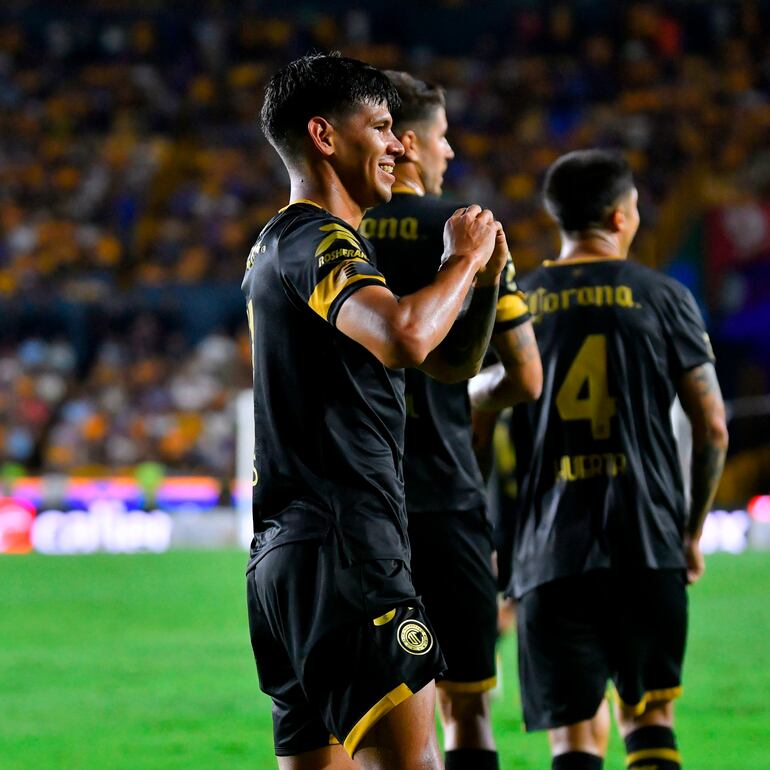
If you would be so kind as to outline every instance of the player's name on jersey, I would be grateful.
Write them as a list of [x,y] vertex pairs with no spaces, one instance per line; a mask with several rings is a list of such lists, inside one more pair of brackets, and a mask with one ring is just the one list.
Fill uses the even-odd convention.
[[528,297],[529,310],[535,321],[542,315],[570,309],[572,307],[595,306],[593,307],[614,306],[631,309],[638,309],[642,306],[635,301],[632,288],[626,285],[602,285],[598,286],[583,286],[566,289],[555,292],[549,292],[542,287],[529,292]]
[[412,216],[400,218],[393,217],[373,218],[367,218],[362,221],[360,229],[365,238],[372,239],[393,239],[398,238],[406,240],[417,240],[419,232],[419,224],[417,218]]
[[562,456],[555,466],[556,480],[569,482],[593,478],[600,476],[614,477],[625,474],[628,464],[625,453],[603,453],[583,455]]

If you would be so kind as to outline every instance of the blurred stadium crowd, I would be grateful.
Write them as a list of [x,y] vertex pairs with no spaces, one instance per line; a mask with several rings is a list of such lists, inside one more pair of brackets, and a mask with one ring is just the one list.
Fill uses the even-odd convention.
[[[556,232],[541,210],[538,189],[543,172],[554,158],[569,149],[598,145],[624,147],[637,177],[643,226],[635,256],[686,279],[708,313],[727,397],[770,392],[770,354],[719,335],[724,319],[745,307],[732,282],[714,282],[704,269],[706,248],[696,235],[711,207],[770,198],[770,7],[763,2],[516,3],[428,2],[417,5],[397,1],[366,11],[340,2],[306,3],[291,13],[280,3],[198,3],[194,14],[157,3],[83,2],[78,8],[10,0],[0,10],[0,457],[34,472],[121,470],[141,460],[159,460],[175,471],[233,474],[234,394],[251,383],[240,283],[248,250],[262,226],[287,199],[287,179],[256,125],[263,85],[274,68],[311,49],[336,49],[383,67],[403,69],[446,86],[451,140],[457,155],[447,174],[448,195],[487,204],[505,224],[516,263],[522,272],[555,253]],[[743,448],[763,442],[749,436]]]

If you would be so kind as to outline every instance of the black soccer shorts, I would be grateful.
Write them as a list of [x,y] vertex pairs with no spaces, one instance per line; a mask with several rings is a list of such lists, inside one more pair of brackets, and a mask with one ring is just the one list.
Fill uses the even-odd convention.
[[497,634],[497,588],[492,566],[492,546],[491,526],[482,507],[468,511],[416,513],[409,516],[409,536],[412,549],[412,576],[415,589],[420,596],[436,633],[448,666],[437,686],[448,692],[480,693],[493,688],[496,683],[495,649]]
[[593,717],[604,698],[609,680],[613,680],[619,700],[641,714],[649,701],[670,700],[681,694],[681,671],[686,639],[687,611],[686,574],[681,570],[639,570],[631,572],[601,569],[578,576],[559,579],[540,586],[525,594],[518,603],[519,677],[526,730],[549,729],[573,724]]
[[445,664],[433,631],[414,592],[406,565],[400,560],[379,560],[343,570],[334,555],[334,542],[305,541],[278,546],[266,554],[247,574],[247,600],[251,638],[261,689],[272,698],[275,753],[279,756],[291,756],[340,742],[351,757],[368,730],[388,712],[440,675]]

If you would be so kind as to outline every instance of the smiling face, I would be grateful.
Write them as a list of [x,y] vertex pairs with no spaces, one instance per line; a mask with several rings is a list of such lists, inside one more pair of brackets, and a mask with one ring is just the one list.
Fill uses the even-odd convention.
[[389,201],[392,195],[391,188],[396,179],[393,173],[396,158],[403,154],[404,148],[392,132],[392,119],[386,103],[374,104],[364,102],[344,117],[334,121],[334,151],[332,164],[348,195],[363,209]]
[[441,106],[437,106],[430,119],[423,120],[415,126],[414,131],[417,140],[414,145],[415,155],[415,160],[425,192],[435,195],[441,195],[444,177],[449,161],[454,157],[454,153],[446,137],[448,126],[445,108]]

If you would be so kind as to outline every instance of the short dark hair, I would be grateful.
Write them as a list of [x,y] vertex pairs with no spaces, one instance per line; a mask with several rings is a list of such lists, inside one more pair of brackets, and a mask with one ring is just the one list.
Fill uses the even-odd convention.
[[606,216],[619,199],[635,186],[630,166],[621,152],[612,150],[590,149],[571,152],[558,158],[550,167],[546,173],[543,187],[545,207],[564,232],[579,232],[602,226]]
[[405,72],[400,71],[386,70],[385,73],[396,88],[400,101],[400,106],[392,111],[395,133],[400,134],[412,127],[416,123],[433,118],[436,108],[445,107],[445,90],[439,86],[422,81]]
[[261,111],[261,125],[266,136],[276,150],[293,155],[306,131],[307,121],[317,114],[330,119],[343,117],[362,103],[380,104],[385,102],[391,111],[398,107],[398,95],[395,87],[381,70],[363,62],[342,56],[335,52],[330,54],[309,54],[293,61],[273,75],[266,86],[264,102]]

